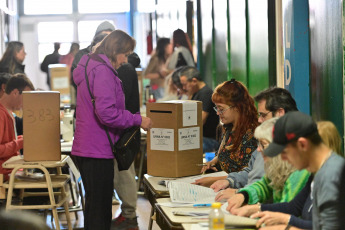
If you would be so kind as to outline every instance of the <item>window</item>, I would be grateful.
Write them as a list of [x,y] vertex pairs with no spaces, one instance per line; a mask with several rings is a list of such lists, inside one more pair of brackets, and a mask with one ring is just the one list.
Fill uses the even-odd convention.
[[37,27],[38,33],[38,40],[39,44],[38,51],[39,62],[41,63],[46,55],[53,52],[53,42],[60,42],[61,44],[60,50],[60,54],[67,54],[69,50],[70,45],[73,41],[73,23],[68,21],[62,21],[60,22],[44,22],[38,23]]
[[96,0],[98,1],[92,0],[78,0],[78,8],[80,13],[112,13],[129,12],[130,10],[130,0],[110,0],[112,1],[106,0]]
[[72,0],[61,0],[57,1],[37,0],[25,0],[24,3],[24,14],[29,15],[37,15],[58,14],[71,14],[73,9],[72,8]]
[[143,13],[150,13],[155,11],[155,0],[140,0],[142,1],[137,1],[137,11]]

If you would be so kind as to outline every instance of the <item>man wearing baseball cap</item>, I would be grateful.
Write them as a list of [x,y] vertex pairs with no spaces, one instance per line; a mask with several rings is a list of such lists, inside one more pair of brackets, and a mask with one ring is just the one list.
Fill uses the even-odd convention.
[[264,152],[265,156],[273,157],[281,154],[282,159],[287,161],[299,170],[305,169],[314,174],[314,179],[311,186],[313,206],[312,216],[313,220],[313,229],[342,229],[345,224],[344,212],[345,202],[345,196],[341,193],[345,192],[345,160],[326,146],[323,142],[318,132],[317,126],[311,117],[303,113],[297,111],[288,113],[279,119],[276,123],[273,130],[273,141]]

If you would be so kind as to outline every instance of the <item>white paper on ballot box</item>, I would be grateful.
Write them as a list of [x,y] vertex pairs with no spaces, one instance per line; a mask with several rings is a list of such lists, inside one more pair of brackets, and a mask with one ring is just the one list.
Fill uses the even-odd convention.
[[193,126],[197,125],[197,102],[195,101],[185,101],[183,104],[183,126]]
[[200,148],[200,127],[193,127],[191,128],[182,128],[178,130],[178,149],[179,151],[183,150],[198,149]]
[[151,146],[151,150],[157,150],[170,151],[174,151],[174,129],[153,128],[152,128],[150,131]]

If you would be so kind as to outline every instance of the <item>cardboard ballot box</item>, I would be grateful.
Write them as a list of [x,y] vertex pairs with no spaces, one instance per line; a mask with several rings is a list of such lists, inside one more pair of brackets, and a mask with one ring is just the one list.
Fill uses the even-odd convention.
[[55,161],[60,160],[61,156],[60,129],[60,93],[53,91],[23,91],[23,115],[24,155],[24,161]]
[[202,142],[203,133],[202,124],[202,102],[196,101],[179,100],[177,101],[169,101],[158,103],[147,103],[147,117],[151,118],[153,122],[153,127],[147,135],[147,162],[148,174],[153,176],[174,177],[179,177],[200,174],[203,155]]
[[61,102],[67,104],[69,104],[71,99],[70,86],[70,68],[65,64],[51,64],[48,66],[51,80],[51,90],[55,91],[59,91],[60,93]]

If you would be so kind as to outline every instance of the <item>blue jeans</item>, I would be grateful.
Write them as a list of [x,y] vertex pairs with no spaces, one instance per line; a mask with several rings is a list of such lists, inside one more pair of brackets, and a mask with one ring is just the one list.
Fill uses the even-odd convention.
[[219,142],[214,139],[206,137],[203,137],[203,152],[213,152],[217,151],[219,147]]

